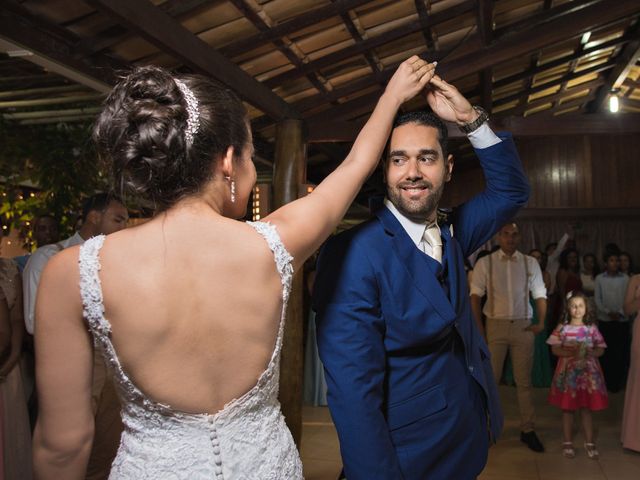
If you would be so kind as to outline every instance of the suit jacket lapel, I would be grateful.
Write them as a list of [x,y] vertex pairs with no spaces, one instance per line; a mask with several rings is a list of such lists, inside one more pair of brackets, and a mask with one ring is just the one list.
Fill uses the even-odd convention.
[[444,225],[441,229],[441,234],[443,238],[443,243],[445,243],[445,253],[443,257],[446,261],[446,265],[448,277],[449,289],[449,297],[450,303],[456,312],[459,312],[460,306],[460,295],[462,291],[461,287],[459,283],[461,281],[460,274],[458,269],[460,260],[457,246],[457,242],[451,235],[448,225]]
[[394,252],[400,259],[408,274],[411,278],[415,287],[435,308],[445,320],[452,321],[455,317],[455,313],[436,276],[437,262],[426,255],[417,248],[399,222],[387,208],[382,208],[375,213],[383,225],[387,235],[391,235],[394,248]]

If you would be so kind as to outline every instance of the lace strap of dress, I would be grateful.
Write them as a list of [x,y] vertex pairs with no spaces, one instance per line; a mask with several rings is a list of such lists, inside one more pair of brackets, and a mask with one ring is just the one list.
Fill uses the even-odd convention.
[[283,298],[286,302],[289,296],[293,274],[293,258],[284,246],[275,226],[267,222],[246,222],[251,226],[262,236],[264,237],[274,255],[277,269],[280,275],[283,288]]
[[105,237],[104,235],[99,235],[88,240],[80,247],[79,260],[80,286],[80,291],[83,304],[83,314],[91,330],[96,337],[108,337],[111,333],[111,327],[104,317],[104,311],[102,291],[99,275],[100,266],[99,257],[99,252],[103,245]]

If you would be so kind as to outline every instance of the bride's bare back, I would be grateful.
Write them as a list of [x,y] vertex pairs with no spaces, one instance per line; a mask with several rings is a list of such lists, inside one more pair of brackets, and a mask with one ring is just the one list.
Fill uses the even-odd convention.
[[157,218],[141,226],[108,237],[100,253],[102,285],[106,317],[112,326],[112,340],[123,368],[130,378],[148,397],[182,411],[214,413],[252,388],[271,359],[280,320],[282,303],[282,284],[276,268],[273,255],[264,239],[250,226],[200,210],[186,208]]

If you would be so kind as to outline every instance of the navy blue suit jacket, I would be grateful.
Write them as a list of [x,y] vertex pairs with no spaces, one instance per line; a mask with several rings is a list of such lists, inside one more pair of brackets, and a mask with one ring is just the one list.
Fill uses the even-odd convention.
[[[326,372],[329,405],[339,436],[346,476],[349,480],[438,479],[474,479],[485,466],[490,437],[497,438],[502,428],[503,419],[486,345],[476,326],[471,311],[463,259],[486,242],[528,199],[529,187],[510,134],[500,134],[502,142],[488,148],[476,150],[485,174],[487,189],[451,212],[447,223],[441,225],[443,241],[443,267],[419,250],[388,208],[381,208],[373,219],[331,239],[324,248],[319,259],[314,294],[319,350]],[[444,268],[446,289],[441,285],[438,274]]]

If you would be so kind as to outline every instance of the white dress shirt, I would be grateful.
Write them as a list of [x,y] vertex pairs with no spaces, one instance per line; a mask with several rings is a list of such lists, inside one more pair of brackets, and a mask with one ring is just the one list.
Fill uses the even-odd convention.
[[23,298],[25,325],[27,332],[33,335],[35,322],[35,305],[37,290],[42,272],[50,258],[60,251],[69,247],[84,243],[84,240],[77,231],[73,236],[55,244],[46,245],[39,248],[30,256],[24,270],[22,278],[23,284]]
[[[546,290],[539,264],[536,259],[517,251],[510,257],[500,249],[495,252],[478,260],[474,267],[471,283],[470,294],[482,297],[487,293],[489,297],[482,312],[489,318],[514,320],[525,318],[530,320],[533,316],[533,309],[526,294],[527,288],[533,299],[546,298]],[[527,262],[528,278],[525,278],[525,261]],[[488,269],[491,264],[491,275]]]
[[608,322],[613,320],[609,316],[610,313],[618,313],[618,321],[624,322],[628,321],[628,317],[624,315],[623,305],[629,278],[625,273],[618,272],[613,276],[606,271],[596,276],[594,297],[597,308],[597,317],[600,322]]

